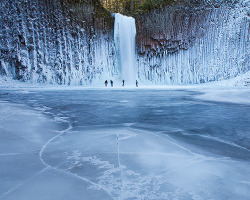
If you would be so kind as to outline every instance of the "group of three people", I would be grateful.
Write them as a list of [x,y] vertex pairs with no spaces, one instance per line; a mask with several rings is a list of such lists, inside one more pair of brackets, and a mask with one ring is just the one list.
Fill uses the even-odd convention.
[[[124,88],[125,84],[125,80],[122,80],[122,85]],[[113,82],[114,81],[110,80],[111,87],[113,87]],[[105,82],[105,86],[107,87],[108,83],[107,79]],[[136,87],[138,87],[138,81],[136,79]]]

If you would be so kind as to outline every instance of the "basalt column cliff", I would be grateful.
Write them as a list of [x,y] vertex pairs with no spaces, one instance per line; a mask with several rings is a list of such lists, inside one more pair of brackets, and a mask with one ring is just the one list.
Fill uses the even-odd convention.
[[[126,70],[119,69],[119,60],[120,56],[115,40],[114,31],[114,15],[103,7],[98,0],[2,0],[0,4],[2,8],[0,12],[0,75],[23,81],[76,85],[98,85],[103,84],[105,80],[111,80],[119,81]],[[134,69],[135,77],[142,84],[148,85],[155,84],[195,84],[232,78],[250,70],[250,43],[249,39],[250,5],[249,0],[226,0],[222,1],[212,0],[175,0],[161,1],[155,0],[156,4],[149,9],[145,5],[129,11],[121,10],[125,14],[134,16],[136,25],[136,51],[134,66],[128,68]]]
[[178,3],[159,9],[153,10],[136,18],[137,24],[137,56],[138,76],[144,83],[153,84],[151,83],[162,84],[188,84],[201,83],[232,78],[240,74],[250,70],[250,61],[249,54],[250,50],[249,33],[249,16],[250,12],[249,7],[249,1],[179,1]]
[[24,81],[82,85],[94,84],[93,81],[102,79],[114,75],[114,47],[113,32],[114,20],[110,13],[101,6],[98,0],[5,0],[1,1],[0,20],[0,49],[1,53],[0,62],[0,74]]

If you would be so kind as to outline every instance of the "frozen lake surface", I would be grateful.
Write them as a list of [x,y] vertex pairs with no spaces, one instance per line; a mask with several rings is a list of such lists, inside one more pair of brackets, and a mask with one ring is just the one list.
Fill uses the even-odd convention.
[[42,200],[123,199],[181,199],[185,200],[194,199],[234,199],[249,200],[250,193],[250,105],[242,103],[219,102],[202,100],[194,97],[201,94],[197,91],[181,90],[118,90],[38,90],[34,89],[20,90],[1,89],[0,97],[0,200]]

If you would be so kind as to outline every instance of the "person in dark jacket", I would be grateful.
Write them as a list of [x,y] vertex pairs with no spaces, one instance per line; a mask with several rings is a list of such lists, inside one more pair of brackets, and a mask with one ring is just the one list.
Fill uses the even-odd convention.
[[105,82],[105,86],[107,87],[108,83],[107,79]]
[[111,87],[113,87],[113,82],[114,81],[110,80]]

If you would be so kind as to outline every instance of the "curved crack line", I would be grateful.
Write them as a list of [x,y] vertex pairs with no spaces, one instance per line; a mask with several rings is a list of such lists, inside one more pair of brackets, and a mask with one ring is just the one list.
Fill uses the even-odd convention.
[[54,140],[62,135],[72,129],[71,123],[68,128],[62,131],[57,135],[52,138],[44,144],[39,153],[39,157],[42,163],[48,168],[50,168],[63,173],[74,177],[91,184],[92,185],[93,185],[97,188],[101,189],[105,192],[113,199],[115,199],[114,198],[110,192],[108,191],[102,186],[98,184],[93,182],[86,178],[70,172],[66,171],[65,170],[54,167],[45,162],[43,158],[42,157],[44,151],[47,147],[49,143],[50,143]]

